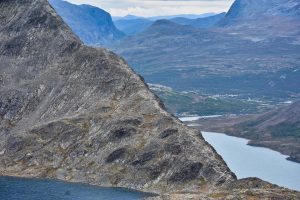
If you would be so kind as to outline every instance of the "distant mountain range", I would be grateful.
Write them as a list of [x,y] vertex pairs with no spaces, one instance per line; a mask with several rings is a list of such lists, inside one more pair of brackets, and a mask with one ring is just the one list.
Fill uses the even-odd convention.
[[170,20],[179,24],[184,25],[190,25],[199,28],[211,28],[217,25],[220,21],[221,20],[225,17],[226,13],[225,12],[223,13],[217,14],[212,16],[204,17],[205,18],[190,19],[182,17],[179,17],[171,19]]
[[147,18],[130,15],[128,15],[122,18],[116,18],[115,17],[114,22],[118,29],[119,29],[127,35],[134,35],[142,32],[152,25],[155,21],[164,19],[168,19],[179,24],[186,25],[191,25],[195,27],[202,28],[208,28],[213,26],[219,22],[225,15],[225,13],[218,14],[210,13],[204,13],[206,14],[196,15],[181,15],[163,16],[153,17]]
[[[259,5],[254,1],[237,0],[217,26],[213,29],[200,30],[189,26],[182,26],[170,21],[158,21],[142,33],[135,36],[126,38],[113,48],[126,58],[129,62],[139,73],[143,74],[148,82],[161,84],[181,90],[198,90],[207,93],[228,93],[243,94],[252,96],[284,97],[299,96],[300,74],[300,59],[299,55],[300,49],[299,31],[300,21],[294,20],[298,16],[294,9],[285,9],[291,5],[291,1],[278,5],[269,1],[260,1]],[[273,20],[290,20],[288,24],[283,24],[281,29],[269,28],[278,26]],[[273,18],[262,14],[261,9],[271,11]],[[281,14],[279,10],[293,10],[289,13]],[[227,23],[226,27],[222,27],[221,23]],[[255,7],[261,7],[256,12]],[[294,5],[300,4],[294,1]],[[264,25],[266,19],[268,25]],[[257,20],[249,20],[253,18]]]
[[70,3],[66,1],[58,0],[49,0],[50,3],[58,13],[63,19],[80,38],[83,42],[89,45],[98,46],[102,46],[106,44],[109,44],[115,41],[119,40],[125,36],[125,34],[118,30],[114,25],[110,14],[103,10],[99,8],[88,5],[75,5]]
[[145,18],[129,18],[125,17],[125,19],[121,19],[114,21],[116,27],[127,35],[134,35],[144,31],[146,29],[152,24],[153,24],[153,21]]
[[250,0],[236,0],[231,7],[225,19],[225,21],[236,20],[243,20],[256,19],[259,17],[263,16],[267,17],[268,16],[295,17],[299,17],[300,15],[300,2],[297,0],[254,0],[256,1]]
[[144,76],[147,82],[165,85],[180,90],[197,90],[205,93],[238,94],[250,95],[252,97],[262,97],[267,96],[271,98],[278,97],[297,96],[300,92],[300,68],[300,59],[299,55],[300,49],[300,45],[296,44],[294,37],[284,38],[274,37],[261,41],[251,37],[246,38],[227,33],[228,29],[222,30],[221,28],[213,29],[198,29],[191,26],[182,25],[166,20],[161,20],[156,22],[143,32],[137,35],[125,38],[112,47],[113,50],[125,57],[130,64],[134,67],[136,71]]
[[209,17],[217,14],[214,13],[205,13],[201,14],[186,14],[170,15],[162,16],[144,17],[132,15],[127,15],[123,17],[114,17],[113,15],[113,20],[115,21],[119,20],[123,20],[140,19],[142,18],[154,21],[162,19],[171,19],[180,17],[181,18],[193,19]]

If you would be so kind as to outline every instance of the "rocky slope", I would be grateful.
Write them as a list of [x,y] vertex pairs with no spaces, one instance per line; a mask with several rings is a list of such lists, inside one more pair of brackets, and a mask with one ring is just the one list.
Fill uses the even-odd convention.
[[63,0],[48,0],[51,4],[63,19],[80,38],[85,44],[99,46],[107,45],[119,40],[125,36],[125,34],[116,28],[113,22],[110,14],[103,10],[99,8],[88,5],[75,5]]
[[123,59],[103,49],[96,49],[83,45],[51,7],[46,0],[6,0],[0,2],[0,84],[0,175],[32,177],[42,177],[84,182],[104,186],[118,186],[156,192],[169,191],[207,191],[235,180],[235,176],[228,168],[220,156],[204,140],[198,131],[190,129],[166,112],[157,97],[152,94],[141,78],[131,70]]
[[296,200],[300,198],[300,194],[271,184],[260,180],[255,178],[248,178],[246,179],[242,179],[232,183],[220,188],[219,189],[208,194],[198,193],[170,193],[164,194],[160,196],[146,198],[146,200],[274,200]]

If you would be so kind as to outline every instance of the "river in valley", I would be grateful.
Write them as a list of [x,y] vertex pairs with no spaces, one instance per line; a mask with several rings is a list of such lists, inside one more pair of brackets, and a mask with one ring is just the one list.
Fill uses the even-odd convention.
[[226,134],[207,132],[203,132],[203,136],[207,142],[209,142],[223,158],[231,170],[236,174],[239,179],[243,178],[252,177],[257,177],[261,179],[277,185],[296,190],[300,191],[300,164],[286,160],[287,156],[281,154],[275,151],[266,148],[256,147],[251,146],[247,145],[249,140],[244,139],[225,135]]

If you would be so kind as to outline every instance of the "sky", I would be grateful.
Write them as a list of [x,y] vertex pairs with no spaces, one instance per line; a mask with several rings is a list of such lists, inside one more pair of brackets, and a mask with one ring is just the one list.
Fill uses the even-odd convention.
[[161,16],[183,14],[193,14],[214,13],[227,12],[234,0],[173,0],[66,0],[75,4],[88,4],[99,7],[107,11],[113,16],[119,16],[132,15],[148,17],[153,16]]

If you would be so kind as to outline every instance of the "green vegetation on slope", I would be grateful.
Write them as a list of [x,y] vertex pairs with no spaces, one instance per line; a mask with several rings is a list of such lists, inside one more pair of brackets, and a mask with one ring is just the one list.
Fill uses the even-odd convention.
[[284,122],[269,128],[270,133],[271,131],[272,136],[277,137],[294,137],[298,139],[300,139],[300,124],[298,123],[292,124],[294,123],[288,123]]
[[216,115],[233,114],[237,114],[254,113],[263,111],[267,108],[263,106],[258,102],[249,100],[241,99],[236,96],[225,95],[221,96],[216,95],[212,96],[197,94],[199,93],[189,91],[189,92],[176,91],[166,87],[154,85],[150,85],[151,89],[160,97],[169,111],[177,115]]

